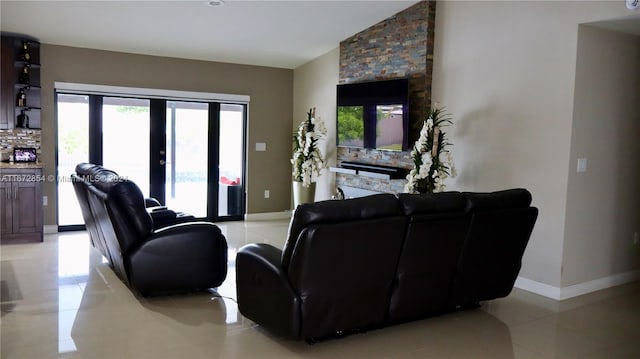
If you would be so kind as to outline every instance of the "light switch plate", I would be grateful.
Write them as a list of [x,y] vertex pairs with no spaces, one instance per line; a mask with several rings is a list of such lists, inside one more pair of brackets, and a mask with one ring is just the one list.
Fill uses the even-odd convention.
[[257,142],[255,145],[255,150],[258,151],[266,151],[266,143],[262,142]]
[[577,172],[579,173],[583,173],[587,171],[587,159],[585,158],[578,158],[577,163]]

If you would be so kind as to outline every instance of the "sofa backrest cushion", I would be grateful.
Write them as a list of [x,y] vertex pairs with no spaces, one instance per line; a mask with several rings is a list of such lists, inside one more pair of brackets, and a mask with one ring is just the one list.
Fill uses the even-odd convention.
[[399,199],[405,212],[409,217],[409,224],[398,264],[394,286],[390,300],[388,320],[392,322],[402,322],[432,315],[446,308],[450,300],[450,293],[457,268],[458,261],[467,232],[470,216],[464,211],[467,203],[465,196],[459,192],[446,192],[429,194],[400,194]]
[[122,253],[126,253],[133,247],[149,236],[153,229],[152,219],[146,210],[145,204],[145,200],[141,191],[135,183],[119,176],[113,171],[104,168],[100,166],[95,166],[91,168],[79,166],[75,170],[81,169],[78,174],[82,176],[96,189],[105,194],[105,203],[119,243]]
[[297,207],[294,212],[290,223],[286,242],[284,246],[282,257],[282,267],[287,268],[299,237],[302,231],[307,227],[313,224],[327,224],[345,222],[356,220],[372,219],[384,217],[402,215],[398,200],[393,194],[379,194],[359,198],[337,201],[333,200],[302,204]]
[[[323,212],[309,211],[311,206],[302,207],[308,224],[299,231],[286,273],[293,289],[301,299],[301,315],[303,319],[299,335],[304,338],[318,338],[344,329],[363,328],[384,324],[388,310],[389,295],[393,282],[398,259],[406,229],[407,217],[401,214],[397,200],[393,194],[368,198],[320,203]],[[321,222],[318,217],[326,220]]]
[[123,252],[126,253],[137,244],[147,239],[153,230],[153,225],[152,218],[146,210],[144,198],[140,189],[134,182],[128,180],[124,180],[114,184],[109,191],[108,201],[110,214],[114,223]]
[[80,206],[86,229],[89,233],[91,241],[94,247],[100,251],[102,255],[109,259],[110,257],[103,239],[94,219],[94,215],[91,208],[88,195],[88,187],[91,186],[88,181],[85,181],[82,177],[78,177],[75,173],[71,174],[72,184]]
[[471,216],[471,221],[460,259],[458,263],[458,273],[455,280],[452,300],[455,305],[464,305],[480,301],[493,299],[507,296],[512,289],[521,267],[521,260],[538,215],[538,209],[531,206],[531,194],[525,189],[513,189],[489,193],[465,193],[467,200],[467,210]]
[[87,190],[89,203],[93,214],[97,229],[97,232],[108,254],[106,257],[114,271],[125,283],[129,283],[124,263],[123,251],[108,210],[107,205],[107,195],[102,191],[92,185],[88,185]]

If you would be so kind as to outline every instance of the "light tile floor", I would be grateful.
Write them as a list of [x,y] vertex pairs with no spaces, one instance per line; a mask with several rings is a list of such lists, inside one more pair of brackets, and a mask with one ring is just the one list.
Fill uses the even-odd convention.
[[640,281],[560,302],[554,301],[515,289],[509,297],[484,303],[480,309],[437,317],[310,345],[274,337],[238,313],[235,301],[235,253],[244,243],[263,242],[282,247],[288,229],[286,220],[220,223],[229,243],[229,275],[221,287],[209,293],[151,298],[137,298],[127,289],[90,245],[85,231],[46,235],[44,243],[0,246],[1,269],[1,358],[274,358],[297,357],[364,358],[376,357],[406,358],[640,358]]

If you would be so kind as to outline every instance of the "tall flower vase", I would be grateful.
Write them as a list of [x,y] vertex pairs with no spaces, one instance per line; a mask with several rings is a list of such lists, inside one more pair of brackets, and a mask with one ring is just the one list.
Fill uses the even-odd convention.
[[298,181],[293,181],[294,210],[299,205],[305,203],[310,203],[314,202],[315,196],[316,183],[312,182],[309,187],[304,187],[302,182]]

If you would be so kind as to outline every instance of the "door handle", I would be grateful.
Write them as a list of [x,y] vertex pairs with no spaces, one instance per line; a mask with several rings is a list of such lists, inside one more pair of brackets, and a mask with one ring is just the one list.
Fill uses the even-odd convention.
[[18,186],[14,187],[14,199],[18,199],[17,198],[18,187],[16,187]]
[[166,163],[166,161],[164,160],[160,160],[159,163],[161,165],[165,165]]

